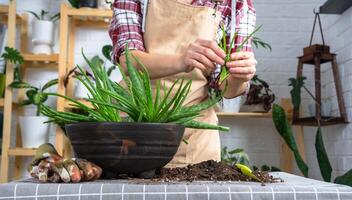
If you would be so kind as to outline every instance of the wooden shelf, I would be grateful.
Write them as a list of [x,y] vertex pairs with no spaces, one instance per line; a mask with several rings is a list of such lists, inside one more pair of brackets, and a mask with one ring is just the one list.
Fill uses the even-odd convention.
[[[1,23],[6,24],[7,24],[8,17],[7,16],[7,15],[9,11],[9,6],[7,5],[0,5],[0,15],[2,15],[4,16],[1,16],[0,21]],[[16,14],[16,24],[19,24],[20,23],[22,18],[21,17],[20,15]]]
[[53,62],[58,62],[59,56],[58,54],[47,55],[45,54],[22,54],[23,57],[25,61],[30,62],[48,62],[46,63]]
[[36,148],[13,148],[8,150],[8,154],[11,156],[34,156],[36,152]]
[[[340,117],[322,117],[321,122],[320,120],[320,125],[323,126],[327,126],[340,124],[349,123],[346,121],[344,121],[344,119]],[[318,125],[317,121],[315,117],[304,117],[306,118],[301,118],[293,120],[292,124],[294,125],[309,126],[318,126]]]
[[[67,12],[68,15],[70,16],[77,17],[87,17],[87,19],[93,19],[94,17],[105,18],[111,18],[113,13],[112,14],[112,10],[108,9],[101,9],[87,8],[83,8],[75,9],[77,8],[68,7]],[[80,18],[82,19],[84,18]]]
[[0,5],[0,14],[8,14],[9,8],[9,6],[7,5]]
[[265,113],[248,112],[217,112],[217,115],[221,117],[243,117],[260,118],[271,118],[272,116],[271,112]]

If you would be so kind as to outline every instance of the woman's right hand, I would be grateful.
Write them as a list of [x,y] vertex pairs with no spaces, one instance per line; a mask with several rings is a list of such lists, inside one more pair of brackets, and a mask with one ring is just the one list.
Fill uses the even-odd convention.
[[210,75],[212,71],[214,71],[216,66],[214,65],[217,64],[224,65],[226,55],[224,51],[219,47],[215,41],[199,39],[189,45],[185,52],[181,57],[181,65],[185,72],[189,72],[196,68],[201,70],[205,75]]

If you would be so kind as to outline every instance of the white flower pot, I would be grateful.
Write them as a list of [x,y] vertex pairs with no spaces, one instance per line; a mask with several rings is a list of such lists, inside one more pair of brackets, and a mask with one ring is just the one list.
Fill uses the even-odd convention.
[[[332,116],[332,102],[330,101],[326,101],[328,102],[322,102],[321,112],[321,116],[327,117]],[[308,104],[309,115],[311,116],[315,116],[316,112],[316,104],[314,103],[310,103],[312,104]]]
[[224,112],[239,112],[242,102],[241,97],[235,97],[237,98],[229,99],[225,99],[224,97],[223,101],[223,105],[221,111]]
[[24,116],[19,118],[20,126],[22,137],[22,143],[24,148],[36,148],[42,144],[48,142],[50,124],[47,123],[43,124],[50,119],[48,117],[42,116]]
[[6,65],[6,61],[2,58],[0,58],[0,74],[4,74],[5,73]]
[[34,45],[34,47],[32,51],[34,54],[52,54],[52,50],[54,35],[54,23],[50,21],[39,20],[35,20],[33,24],[32,41]]
[[32,178],[30,174],[27,170],[27,168],[31,163],[33,159],[32,157],[24,157],[22,158],[21,169],[21,178],[19,179],[23,180],[27,179]]
[[89,92],[88,90],[84,85],[84,84],[79,81],[76,81],[75,90],[75,97],[79,99],[89,98],[88,97]]
[[105,1],[107,0],[98,0],[98,7],[104,9],[110,9],[110,4]]

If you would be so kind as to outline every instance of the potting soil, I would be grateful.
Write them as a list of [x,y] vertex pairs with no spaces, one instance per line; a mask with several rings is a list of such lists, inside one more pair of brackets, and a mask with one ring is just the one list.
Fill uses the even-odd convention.
[[235,166],[231,166],[223,162],[218,162],[211,160],[181,168],[171,168],[173,169],[165,168],[157,171],[154,179],[158,181],[170,182],[179,181],[232,181],[255,181],[265,183],[269,183],[282,182],[283,180],[279,178],[275,178],[267,172],[263,171],[258,171],[252,172],[259,180],[253,179],[241,173],[241,170]]

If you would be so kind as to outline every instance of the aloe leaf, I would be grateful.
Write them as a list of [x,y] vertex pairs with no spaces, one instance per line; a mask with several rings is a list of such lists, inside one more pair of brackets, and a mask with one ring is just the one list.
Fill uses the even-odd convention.
[[338,177],[334,180],[334,183],[341,184],[345,185],[350,186],[352,187],[352,169],[350,170],[343,175]]
[[329,182],[331,181],[332,168],[330,162],[325,148],[323,139],[322,134],[321,128],[319,126],[316,134],[315,145],[317,157],[318,162],[321,174],[324,180],[324,181]]
[[284,140],[290,149],[293,151],[296,162],[298,167],[302,173],[305,177],[308,177],[308,167],[307,165],[303,160],[298,150],[298,148],[295,139],[293,135],[292,129],[289,123],[284,110],[280,105],[274,104],[273,106],[272,113],[273,117],[272,118],[275,126],[277,130],[280,135]]
[[190,121],[189,121],[182,124],[188,128],[201,129],[217,130],[227,132],[230,130],[228,127],[221,126],[209,124],[208,123],[200,122],[192,120]]

